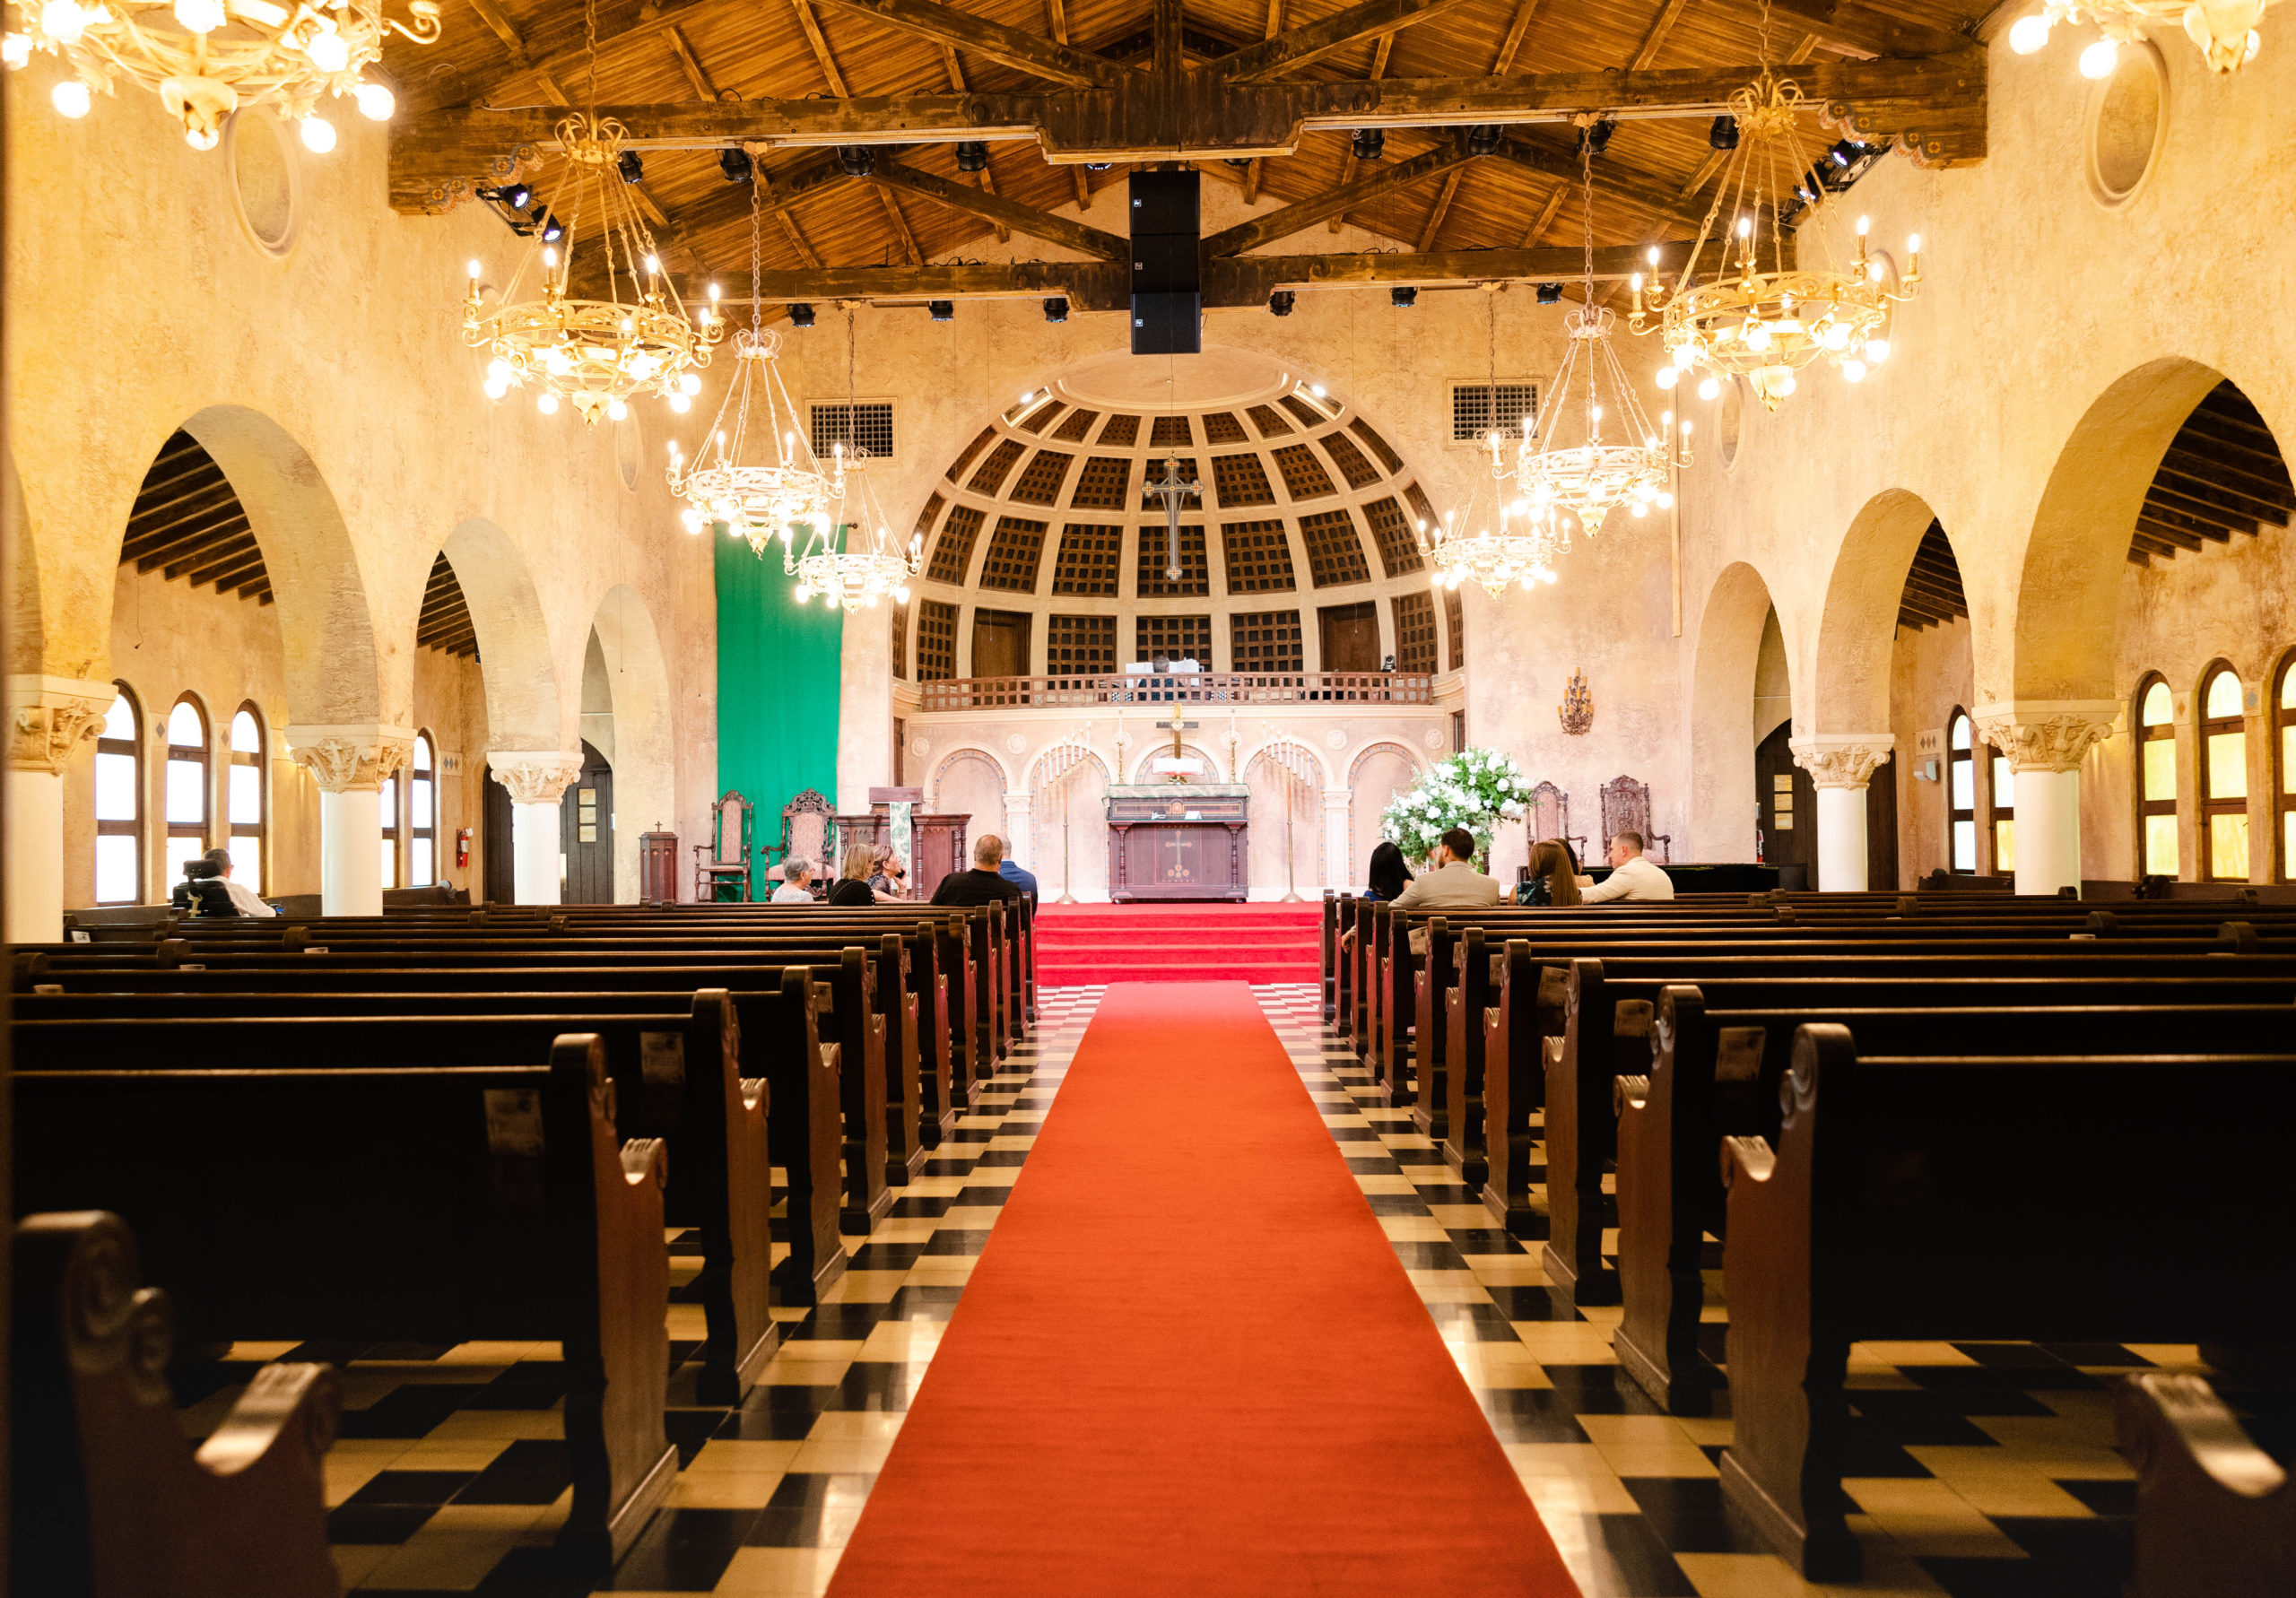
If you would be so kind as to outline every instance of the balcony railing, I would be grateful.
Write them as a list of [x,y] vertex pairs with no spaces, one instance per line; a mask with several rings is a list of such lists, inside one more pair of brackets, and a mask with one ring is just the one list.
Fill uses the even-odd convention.
[[1431,705],[1431,679],[1426,675],[1374,672],[1292,673],[1184,673],[1084,676],[1001,677],[928,681],[920,684],[922,712],[1163,704],[1357,703],[1391,705]]

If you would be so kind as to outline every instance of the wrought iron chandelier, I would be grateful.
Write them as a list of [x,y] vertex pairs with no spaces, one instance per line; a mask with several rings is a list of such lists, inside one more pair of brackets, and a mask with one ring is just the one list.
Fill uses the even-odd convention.
[[[1595,301],[1590,139],[1582,135],[1582,234],[1585,266],[1581,305],[1566,314],[1567,343],[1559,369],[1533,416],[1526,418],[1513,476],[1532,517],[1550,521],[1570,517],[1589,537],[1598,534],[1611,512],[1624,503],[1638,518],[1674,504],[1668,485],[1674,465],[1690,465],[1689,422],[1683,423],[1678,453],[1673,412],[1665,412],[1660,426],[1653,429],[1610,341],[1616,317]],[[1559,442],[1562,427],[1574,413],[1584,416],[1580,442],[1566,446]],[[1496,432],[1490,439],[1494,474],[1502,471]],[[1604,437],[1606,420],[1613,430],[1609,442]]]
[[913,533],[905,548],[895,537],[869,475],[867,454],[855,437],[855,328],[853,306],[847,304],[848,386],[847,434],[856,443],[848,463],[842,443],[833,446],[833,456],[842,472],[844,517],[816,519],[804,551],[795,554],[785,543],[785,571],[798,579],[796,595],[801,604],[819,593],[825,605],[848,612],[875,605],[887,595],[904,604],[909,597],[909,583],[922,568],[922,532]]
[[0,39],[0,57],[10,69],[23,67],[36,50],[58,55],[76,74],[56,83],[50,100],[59,113],[74,120],[90,113],[96,91],[113,95],[122,79],[155,91],[196,150],[213,150],[227,117],[242,107],[267,105],[300,125],[302,141],[317,153],[330,152],[338,141],[335,127],[317,113],[321,96],[352,95],[364,116],[387,121],[396,108],[390,87],[364,78],[364,69],[380,59],[386,37],[393,32],[418,45],[434,44],[441,34],[439,0],[409,0],[406,23],[385,15],[382,0],[11,0],[23,25]]
[[833,471],[823,473],[777,366],[781,334],[763,327],[759,291],[761,268],[761,199],[753,179],[751,195],[751,322],[735,336],[735,372],[703,443],[690,464],[673,439],[668,482],[672,492],[689,503],[683,519],[691,534],[721,523],[730,536],[744,536],[761,559],[773,537],[780,537],[787,567],[796,525],[818,528],[832,525],[834,508],[846,495],[843,452],[833,451]]
[[2213,72],[2230,73],[2255,56],[2261,43],[2258,26],[2271,0],[2049,0],[2043,10],[2021,19],[2010,29],[2009,42],[2014,53],[2030,56],[2046,46],[2057,22],[2094,23],[2100,35],[2080,53],[2079,68],[2083,76],[2097,81],[2110,76],[2118,64],[2120,47],[2146,39],[2151,30],[2181,28]]
[[[726,330],[714,286],[696,324],[664,269],[650,229],[617,168],[627,127],[596,113],[596,0],[586,5],[591,110],[573,112],[558,123],[555,135],[565,154],[564,176],[546,215],[564,214],[561,251],[549,225],[543,226],[491,311],[482,299],[482,264],[473,260],[463,327],[465,343],[489,355],[484,392],[498,402],[512,388],[535,387],[537,409],[548,415],[569,401],[587,423],[624,418],[629,400],[642,393],[658,395],[682,412],[701,386],[698,372]],[[596,214],[605,299],[575,294],[577,246],[586,210]],[[519,299],[530,269],[536,272],[540,298]]]
[[[1886,263],[1868,254],[1866,218],[1857,221],[1857,258],[1849,271],[1839,269],[1831,238],[1828,193],[1799,135],[1798,119],[1806,107],[1798,83],[1776,77],[1770,66],[1769,8],[1764,4],[1761,74],[1729,99],[1739,138],[1679,279],[1670,286],[1656,276],[1657,251],[1651,250],[1652,276],[1635,274],[1630,331],[1648,334],[1652,312],[1673,365],[1658,375],[1661,387],[1672,387],[1683,373],[1703,371],[1700,397],[1716,399],[1722,381],[1744,378],[1767,409],[1774,412],[1796,387],[1796,373],[1823,358],[1849,382],[1858,382],[1890,354],[1892,305],[1914,297],[1920,281],[1918,234],[1909,237],[1905,273],[1893,282]],[[1796,200],[1803,203],[1793,257],[1788,256],[1785,215]],[[1716,246],[1712,264],[1700,274],[1709,240]]]

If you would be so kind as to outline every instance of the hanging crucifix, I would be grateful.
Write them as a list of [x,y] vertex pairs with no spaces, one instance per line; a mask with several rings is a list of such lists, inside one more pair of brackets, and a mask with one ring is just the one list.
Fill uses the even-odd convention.
[[1200,494],[1198,484],[1180,478],[1177,456],[1167,456],[1162,479],[1144,486],[1144,497],[1157,499],[1162,502],[1167,520],[1167,557],[1165,581],[1178,583],[1181,577],[1178,534],[1179,515],[1183,500],[1198,500]]

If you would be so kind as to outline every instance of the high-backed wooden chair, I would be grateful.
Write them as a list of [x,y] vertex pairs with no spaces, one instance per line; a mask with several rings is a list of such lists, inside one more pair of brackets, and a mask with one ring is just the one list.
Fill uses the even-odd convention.
[[712,843],[694,846],[696,863],[695,897],[698,902],[711,902],[721,898],[723,890],[730,888],[735,901],[748,901],[752,897],[752,858],[753,838],[753,806],[740,792],[729,790],[712,804]]
[[1534,851],[1540,841],[1561,838],[1570,843],[1582,867],[1587,864],[1585,838],[1570,833],[1569,795],[1551,782],[1542,782],[1534,788],[1526,813],[1529,846]]
[[1657,864],[1669,863],[1671,837],[1651,833],[1651,814],[1648,786],[1624,775],[1601,786],[1600,800],[1605,850],[1620,831],[1633,830],[1644,838],[1647,854]]
[[817,879],[825,883],[834,873],[834,863],[827,859],[833,842],[831,805],[825,796],[814,789],[801,790],[783,809],[781,839],[777,864],[785,864],[793,855],[813,862]]

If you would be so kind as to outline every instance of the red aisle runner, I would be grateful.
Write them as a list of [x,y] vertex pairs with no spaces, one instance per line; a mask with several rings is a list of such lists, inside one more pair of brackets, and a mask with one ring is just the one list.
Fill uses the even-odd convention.
[[832,1595],[1318,1594],[1318,1598],[1577,1594],[1577,1589],[1270,1027],[1241,983],[1112,986],[1100,1005],[956,1312],[834,1576]]

